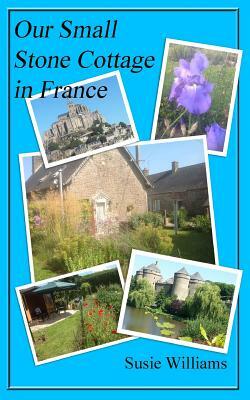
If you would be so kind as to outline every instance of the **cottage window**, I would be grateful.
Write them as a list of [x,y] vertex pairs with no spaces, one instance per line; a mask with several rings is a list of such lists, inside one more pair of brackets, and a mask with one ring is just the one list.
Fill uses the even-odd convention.
[[153,202],[152,207],[153,205],[153,211],[160,211],[160,199],[154,199]]

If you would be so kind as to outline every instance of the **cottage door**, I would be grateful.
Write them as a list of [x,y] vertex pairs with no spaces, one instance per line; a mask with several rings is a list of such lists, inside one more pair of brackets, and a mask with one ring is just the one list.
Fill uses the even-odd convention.
[[106,217],[106,202],[104,201],[97,201],[96,204],[96,221],[97,233],[104,233],[104,224]]

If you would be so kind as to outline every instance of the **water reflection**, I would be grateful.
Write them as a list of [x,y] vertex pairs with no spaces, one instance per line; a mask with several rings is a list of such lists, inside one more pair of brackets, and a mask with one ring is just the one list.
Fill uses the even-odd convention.
[[159,320],[155,321],[151,314],[145,314],[145,309],[138,309],[133,307],[127,306],[124,318],[123,329],[125,329],[137,332],[145,333],[153,335],[162,336],[166,336],[161,334],[160,330],[163,329],[156,326],[156,321],[161,323],[165,322],[169,322],[175,325],[175,329],[174,327],[172,331],[174,333],[168,337],[175,338],[179,338],[181,329],[185,327],[185,323],[183,322],[173,320],[170,316],[161,315],[157,314],[158,319]]

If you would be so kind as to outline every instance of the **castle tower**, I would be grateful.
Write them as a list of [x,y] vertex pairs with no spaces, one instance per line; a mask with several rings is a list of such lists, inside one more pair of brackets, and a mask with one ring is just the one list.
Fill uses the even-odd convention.
[[137,271],[136,274],[136,279],[137,281],[143,278],[143,267]]
[[195,292],[200,285],[204,283],[204,279],[203,278],[200,274],[201,273],[197,272],[192,275],[191,276],[189,284],[189,296],[193,296]]
[[186,298],[189,294],[189,287],[190,277],[188,273],[185,268],[183,268],[174,273],[174,280],[171,295],[176,295],[178,300],[185,300]]
[[143,268],[143,278],[147,279],[150,284],[155,288],[155,284],[163,279],[159,268],[157,264],[159,264],[156,262],[155,264],[151,264]]

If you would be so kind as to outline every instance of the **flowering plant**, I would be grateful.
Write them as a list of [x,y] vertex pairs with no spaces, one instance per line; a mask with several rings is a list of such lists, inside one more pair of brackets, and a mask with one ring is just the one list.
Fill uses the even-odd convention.
[[117,332],[117,318],[116,314],[111,306],[101,305],[94,299],[89,298],[87,303],[85,303],[82,309],[82,324],[83,322],[82,330],[83,336],[84,348],[92,347],[109,342],[118,340],[125,337]]
[[178,49],[174,46],[170,46],[169,57],[171,61],[167,63],[166,75],[160,108],[157,127],[156,138],[169,138],[205,134],[207,138],[208,150],[223,151],[230,103],[232,90],[235,65],[236,59],[228,60],[232,55],[228,53],[218,54],[218,51],[204,51],[186,46]]

